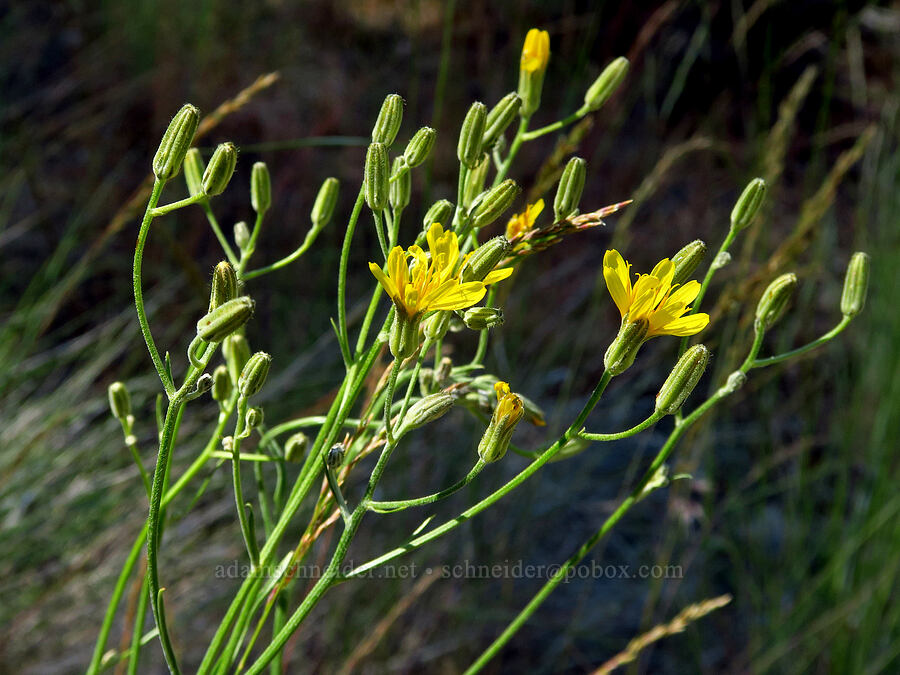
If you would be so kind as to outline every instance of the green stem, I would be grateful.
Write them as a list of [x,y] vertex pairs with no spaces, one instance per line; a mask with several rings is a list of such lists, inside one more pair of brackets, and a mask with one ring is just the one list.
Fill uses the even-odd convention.
[[199,193],[175,202],[161,206],[152,208],[152,217],[158,217],[187,206],[199,203],[207,199],[205,195]]
[[341,490],[340,485],[328,460],[327,455],[322,458],[323,463],[323,467],[327,482],[335,501],[338,506],[345,524],[349,523],[351,515]]
[[267,266],[250,271],[243,274],[243,280],[249,280],[280,269],[287,266],[295,261],[305,254],[315,241],[322,229],[313,227],[307,234],[302,243],[293,253]]
[[558,130],[584,117],[588,112],[580,110],[562,119],[546,126],[522,134],[522,141],[532,141],[542,136]]
[[123,431],[125,445],[129,450],[139,471],[148,499],[150,495],[151,489],[149,476],[144,466],[136,443],[136,439],[133,433],[132,425],[124,418],[120,420]]
[[338,289],[338,323],[339,341],[346,368],[350,366],[351,356],[349,350],[349,343],[346,312],[346,285],[348,264],[353,235],[365,200],[364,187],[361,187],[349,219],[343,242],[339,266]]
[[138,603],[135,614],[129,657],[127,668],[127,675],[136,675],[138,671],[139,659],[143,633],[143,629],[149,597],[148,588],[148,580],[146,575],[142,581]]
[[[399,359],[395,358],[392,364],[390,373],[386,388],[385,404],[384,409],[384,425],[389,445],[393,445],[395,442],[392,431],[391,424],[391,410],[393,403],[394,392],[401,364]],[[402,421],[402,417],[398,422],[398,424]]]
[[[487,352],[489,333],[490,329],[486,328],[480,331],[478,344],[476,352],[469,365],[482,364]],[[491,286],[489,290],[487,299],[484,306],[487,307],[492,307],[496,297],[496,286]]]
[[[324,416],[307,416],[309,417],[298,418],[275,426],[264,433],[260,441],[261,444],[266,444],[283,434],[296,429],[316,426],[324,424],[327,418]],[[351,428],[359,425],[362,420],[347,417],[343,422],[343,426]],[[242,456],[246,458],[247,454]]]
[[240,446],[244,437],[246,418],[249,406],[246,398],[240,397],[238,401],[238,411],[232,443],[232,471],[235,500],[241,530],[251,563],[252,569],[256,569],[259,564],[258,551],[248,517],[245,508],[245,503],[243,498],[240,459]]
[[239,264],[239,260],[222,231],[218,222],[207,200],[199,202],[206,215],[208,221],[230,264],[236,269]]
[[506,157],[497,172],[492,185],[497,186],[505,179],[511,165],[518,153],[525,139],[524,137],[527,131],[530,117],[521,117],[518,129]]
[[374,210],[373,215],[375,225],[375,229],[379,244],[384,260],[387,261],[388,257],[388,250],[387,241],[385,235],[384,226],[382,216],[383,216],[382,211]]
[[625,431],[617,433],[604,434],[581,431],[578,435],[581,438],[592,441],[611,441],[620,440],[635,435],[652,426],[665,415],[655,411],[652,415],[637,425]]
[[844,316],[840,322],[831,330],[820,337],[801,347],[781,354],[761,359],[755,359],[751,367],[758,368],[777,364],[789,359],[800,356],[826,343],[834,338],[842,332],[852,320],[852,317]]
[[368,502],[368,509],[380,513],[389,513],[399,511],[407,508],[431,504],[441,500],[455,493],[467,485],[482,471],[486,464],[483,460],[479,460],[468,474],[461,480],[455,484],[436,493],[423,497],[405,500],[391,501],[372,501]]

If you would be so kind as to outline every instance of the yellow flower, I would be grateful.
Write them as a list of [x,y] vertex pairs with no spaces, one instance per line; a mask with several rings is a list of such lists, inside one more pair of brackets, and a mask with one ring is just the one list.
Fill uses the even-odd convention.
[[494,388],[498,401],[493,416],[494,421],[499,421],[509,416],[516,423],[521,419],[525,412],[522,398],[516,394],[512,393],[508,383],[503,381],[499,381],[494,384]]
[[506,229],[506,238],[511,241],[524,234],[533,228],[535,221],[542,211],[544,207],[544,202],[542,198],[535,203],[528,205],[523,213],[513,215],[508,222]]
[[547,31],[543,31],[536,28],[531,28],[527,34],[523,47],[521,58],[520,69],[526,72],[532,72],[543,71],[546,67],[549,60],[550,51],[549,46],[549,35]]
[[369,262],[370,270],[388,294],[398,311],[411,319],[419,319],[427,312],[435,310],[454,310],[467,308],[478,302],[486,294],[485,286],[508,277],[512,270],[503,269],[490,272],[483,281],[461,282],[459,271],[461,268],[457,235],[451,231],[444,232],[440,223],[434,223],[427,231],[428,255],[416,244],[405,250],[398,245],[389,252],[386,275],[376,263]]
[[700,332],[709,322],[709,314],[701,313],[684,316],[691,309],[687,306],[697,297],[701,286],[699,282],[692,280],[683,285],[673,284],[674,264],[667,258],[658,263],[649,275],[639,275],[633,287],[630,278],[630,266],[616,250],[607,250],[604,256],[603,273],[608,289],[624,320],[635,322],[643,319],[649,322],[647,339],[661,335],[689,336]]

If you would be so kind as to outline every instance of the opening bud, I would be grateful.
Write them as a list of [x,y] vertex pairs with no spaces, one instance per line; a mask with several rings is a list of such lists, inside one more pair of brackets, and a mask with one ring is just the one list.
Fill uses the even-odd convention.
[[483,281],[486,277],[507,254],[511,245],[508,239],[502,235],[493,238],[481,245],[470,255],[462,272],[462,278],[464,282]]
[[393,209],[398,210],[405,208],[410,203],[411,189],[411,175],[402,156],[394,159],[391,176],[389,183],[389,202]]
[[452,313],[449,311],[438,311],[423,321],[423,325],[424,333],[426,337],[432,340],[437,340],[442,339],[449,329]]
[[479,162],[473,168],[469,170],[466,176],[463,192],[463,199],[462,205],[465,209],[472,204],[476,197],[484,191],[484,186],[490,164],[490,160],[488,155],[484,154]]
[[214,196],[220,194],[224,191],[232,177],[236,166],[237,154],[237,148],[231,142],[221,144],[217,147],[203,175],[201,186],[204,193],[209,196]]
[[242,369],[249,359],[251,355],[249,344],[244,336],[239,334],[233,334],[226,338],[222,345],[222,350],[226,363],[231,381],[234,386],[237,386]]
[[192,197],[198,194],[202,194],[202,178],[206,167],[200,152],[197,148],[190,148],[186,154],[183,164],[185,180],[189,193]]
[[709,351],[706,346],[700,344],[692,347],[685,352],[678,361],[665,381],[657,395],[655,409],[657,413],[668,415],[675,414],[681,407],[686,399],[692,392],[706,368],[709,356]]
[[518,114],[522,105],[522,100],[517,93],[513,92],[506,95],[495,105],[487,115],[485,123],[485,130],[482,139],[482,147],[486,149],[492,147],[497,140],[506,130]]
[[263,162],[255,162],[252,168],[251,177],[251,203],[252,207],[256,213],[261,214],[267,212],[271,205],[272,198],[271,191],[271,183],[270,174],[267,165]]
[[302,461],[306,454],[309,444],[309,438],[304,432],[298,432],[289,437],[285,445],[285,459],[289,462],[295,463]]
[[119,420],[125,420],[131,413],[131,404],[130,395],[124,383],[118,381],[111,384],[108,389],[109,405],[113,416]]
[[515,199],[522,190],[512,179],[507,179],[487,192],[472,210],[470,217],[475,228],[480,228],[490,224],[499,218],[502,213],[509,209]]
[[238,382],[238,388],[240,395],[244,398],[248,398],[259,392],[264,384],[268,374],[271,362],[271,356],[264,352],[258,352],[251,356],[242,369]]
[[870,262],[869,256],[863,252],[855,252],[851,258],[846,271],[841,301],[841,311],[844,316],[853,317],[860,313],[864,307],[867,294]]
[[230,398],[232,391],[232,383],[227,366],[221,365],[214,370],[213,375],[212,398],[220,403],[226,401]]
[[202,339],[208,342],[220,342],[240,328],[247,322],[253,313],[254,301],[248,296],[240,296],[217,307],[205,315],[197,324],[197,335]]
[[460,163],[472,170],[482,158],[482,140],[484,133],[487,113],[486,108],[481,102],[474,102],[470,108],[463,122],[458,140],[457,155]]
[[618,57],[605,68],[585,93],[583,111],[588,112],[597,110],[603,106],[623,81],[629,69],[629,61],[624,57]]
[[439,392],[424,397],[412,405],[408,410],[401,429],[400,435],[438,419],[447,413],[453,406],[457,398],[454,394]]
[[524,42],[521,56],[518,94],[522,101],[519,114],[524,118],[529,118],[536,111],[540,104],[541,94],[544,78],[550,54],[549,33],[532,27],[528,33]]
[[737,201],[731,213],[731,227],[738,230],[744,229],[750,225],[760,209],[765,198],[767,190],[767,185],[764,179],[760,178],[754,178],[746,187]]
[[631,366],[641,346],[645,340],[650,324],[644,319],[634,322],[629,322],[626,317],[617,336],[610,345],[605,353],[604,362],[605,368],[613,375],[619,375]]
[[333,469],[340,467],[344,459],[346,451],[344,445],[340,443],[337,443],[330,448],[326,456],[326,461],[329,467]]
[[523,417],[525,411],[521,397],[511,392],[507,383],[501,381],[495,384],[495,390],[498,401],[493,413],[492,418],[478,446],[478,454],[483,461],[488,463],[497,461],[505,455],[515,428]]
[[372,131],[372,142],[390,146],[393,142],[400,128],[402,121],[404,101],[398,94],[390,94],[385,98]]
[[702,261],[707,252],[707,248],[704,242],[698,239],[688,244],[681,249],[673,256],[671,260],[674,266],[674,273],[672,285],[678,284],[682,284],[691,279],[692,275]]
[[797,278],[795,274],[789,273],[780,276],[772,281],[761,297],[756,309],[755,324],[756,331],[767,330],[777,322],[784,313],[794,292],[797,285]]
[[330,177],[325,179],[320,187],[311,212],[311,221],[314,227],[318,229],[324,228],[331,220],[333,216],[337,202],[339,190],[339,182],[337,178]]
[[257,407],[253,407],[248,410],[246,416],[246,428],[251,429],[258,427],[263,421],[263,412],[261,408]]
[[368,207],[373,211],[382,211],[388,203],[389,181],[389,172],[387,151],[384,145],[374,141],[368,148],[366,157],[364,183],[365,181],[365,197]]
[[195,106],[186,103],[171,121],[161,141],[152,163],[153,172],[158,180],[167,181],[175,177],[181,169],[184,159],[191,144],[199,122],[200,112]]
[[554,202],[554,211],[555,219],[559,221],[577,214],[578,205],[582,195],[586,177],[586,161],[579,157],[573,157],[568,162],[561,176]]
[[408,143],[403,155],[404,160],[409,167],[415,167],[423,163],[427,158],[431,152],[436,139],[436,132],[433,128],[427,127],[421,127],[413,136]]
[[447,226],[453,214],[455,206],[447,200],[443,199],[431,205],[423,219],[423,225],[426,230],[431,227],[434,223],[439,223],[443,226]]
[[401,360],[405,359],[413,355],[419,347],[419,326],[420,322],[418,318],[411,318],[407,316],[401,311],[397,311],[396,315],[391,327],[389,338],[389,347],[392,354],[396,359]]
[[503,324],[504,319],[502,310],[498,308],[484,307],[473,307],[465,311],[464,316],[464,322],[467,327],[473,330],[480,330],[489,329]]
[[218,264],[214,270],[211,288],[208,312],[212,312],[213,310],[238,296],[238,282],[236,274],[232,266],[227,261],[223,261]]
[[244,251],[249,244],[251,235],[246,222],[240,221],[234,225],[233,232],[235,244],[237,245],[240,250]]

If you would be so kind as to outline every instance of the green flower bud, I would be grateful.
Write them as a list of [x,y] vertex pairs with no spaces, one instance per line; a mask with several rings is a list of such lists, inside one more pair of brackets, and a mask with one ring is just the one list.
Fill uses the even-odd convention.
[[343,462],[345,456],[346,450],[343,444],[337,443],[330,448],[326,456],[326,461],[329,467],[333,469],[340,467]]
[[407,317],[403,312],[398,311],[392,324],[389,336],[389,346],[391,353],[396,359],[401,360],[405,359],[413,355],[419,347],[419,319]]
[[628,60],[623,57],[618,57],[605,68],[585,93],[583,111],[596,111],[606,102],[621,84],[627,73],[629,66]]
[[448,311],[437,311],[423,321],[423,325],[424,333],[426,337],[432,340],[438,340],[443,338],[449,328],[452,312]]
[[504,321],[502,310],[498,308],[484,307],[473,307],[465,311],[464,316],[464,322],[467,327],[473,330],[480,330],[487,329],[502,325]]
[[251,429],[258,427],[264,420],[262,408],[254,407],[247,410],[246,421],[246,428]]
[[247,296],[241,296],[223,304],[206,314],[197,324],[197,333],[200,338],[208,342],[220,342],[244,325],[252,315],[254,306],[253,300]]
[[507,179],[487,192],[481,200],[475,205],[470,214],[473,225],[476,229],[483,227],[492,223],[505,211],[510,208],[517,195],[521,192],[521,188],[512,179]]
[[226,401],[230,398],[232,391],[232,383],[227,366],[221,365],[214,370],[213,375],[212,398],[220,403]]
[[322,184],[317,194],[311,214],[311,221],[314,227],[318,229],[324,228],[331,220],[337,203],[339,188],[339,182],[337,178],[329,177]]
[[153,172],[158,180],[167,181],[175,177],[181,169],[185,156],[191,144],[199,122],[200,114],[199,110],[191,104],[185,104],[171,121],[161,141],[152,163]]
[[365,197],[367,204],[372,211],[382,211],[388,203],[389,179],[388,156],[384,145],[374,141],[368,148],[365,166]]
[[217,147],[203,175],[201,186],[204,193],[209,196],[214,196],[220,194],[224,191],[232,177],[236,166],[237,156],[237,148],[231,143],[223,143]]
[[504,456],[508,448],[513,432],[524,414],[524,406],[521,398],[515,394],[509,393],[500,398],[492,416],[491,420],[478,446],[478,454],[483,461],[489,463],[497,461]]
[[756,310],[755,325],[756,331],[767,330],[777,322],[784,313],[794,292],[797,285],[797,278],[795,274],[789,273],[780,276],[772,281],[761,297]]
[[522,99],[514,92],[506,95],[495,105],[487,115],[485,123],[485,130],[482,139],[482,147],[486,149],[492,147],[497,140],[506,130],[518,114],[522,105]]
[[117,419],[122,420],[127,418],[131,413],[131,404],[130,395],[124,383],[118,381],[111,384],[108,389],[109,405],[113,416]]
[[[543,83],[549,58],[549,35],[544,31],[539,31],[540,38],[532,45],[534,53],[534,63],[526,67],[520,67],[520,72],[518,86],[518,94],[522,102],[519,113],[522,118],[530,118],[540,105]],[[525,58],[525,50],[529,49],[529,38],[534,28],[526,38],[523,54]]]
[[484,186],[490,164],[489,156],[485,154],[475,166],[467,172],[464,185],[462,206],[465,208],[472,204],[476,197],[484,192]]
[[251,177],[251,204],[254,211],[259,214],[263,214],[269,210],[272,201],[271,188],[271,181],[269,171],[267,165],[263,162],[255,162],[252,168]]
[[197,148],[190,148],[186,154],[183,164],[185,180],[189,194],[192,196],[202,193],[202,177],[206,167],[201,154]]
[[567,218],[577,212],[578,205],[582,195],[586,177],[586,161],[579,157],[572,157],[567,164],[560,179],[554,202],[554,214],[557,221]]
[[474,102],[470,108],[463,122],[458,140],[457,155],[461,164],[471,169],[482,159],[482,140],[484,133],[486,117],[486,107],[481,102]]
[[285,445],[285,459],[289,462],[295,463],[302,461],[307,451],[309,444],[309,438],[304,432],[298,432],[289,437]]
[[746,187],[737,201],[731,213],[731,227],[738,230],[748,227],[758,213],[765,198],[767,189],[766,181],[761,178],[754,178]]
[[619,375],[631,366],[641,346],[646,339],[649,325],[645,319],[634,322],[624,322],[621,327],[617,336],[610,345],[605,353],[604,362],[605,368],[613,375]]
[[424,397],[412,405],[408,410],[400,432],[401,435],[411,430],[418,428],[438,419],[448,412],[455,403],[457,396],[443,392],[439,392]]
[[444,356],[441,360],[434,372],[435,383],[442,387],[446,385],[449,382],[453,367],[452,358]]
[[249,344],[244,336],[239,334],[232,334],[223,341],[222,350],[226,363],[231,381],[236,387],[243,368],[249,359],[251,355]]
[[447,200],[443,199],[434,203],[428,210],[423,220],[423,225],[426,230],[435,223],[439,223],[443,226],[447,226],[453,214],[455,206]]
[[841,301],[841,311],[844,316],[853,317],[860,313],[864,307],[866,301],[870,264],[868,255],[863,252],[856,252],[852,256],[847,268],[844,283]]
[[411,189],[411,175],[402,157],[396,157],[393,163],[391,175],[391,179],[389,183],[389,202],[393,209],[397,210],[405,208],[410,203]]
[[264,352],[257,352],[247,361],[242,370],[238,382],[238,388],[240,395],[244,398],[248,398],[259,392],[264,384],[268,374],[271,362],[271,356]]
[[415,167],[423,163],[427,158],[431,152],[436,139],[436,132],[433,128],[427,127],[421,127],[413,136],[408,143],[403,155],[404,160],[409,167]]
[[229,301],[238,297],[238,282],[236,274],[231,265],[226,261],[222,261],[215,268],[212,280],[208,312],[212,312],[213,310]]
[[704,242],[698,239],[688,244],[678,251],[671,259],[675,269],[672,284],[682,284],[691,279],[692,275],[702,261],[707,252],[707,248]]
[[704,345],[698,344],[687,350],[678,361],[665,381],[657,395],[655,407],[656,412],[665,415],[675,414],[696,386],[708,363],[709,351]]
[[233,232],[234,234],[234,240],[239,249],[244,250],[249,244],[251,235],[246,222],[241,221],[235,224]]
[[503,235],[493,238],[481,245],[471,254],[462,271],[462,278],[464,282],[481,281],[486,277],[507,254],[511,245],[509,241]]
[[402,121],[404,101],[398,94],[390,94],[385,98],[372,131],[372,139],[373,143],[379,143],[389,147],[392,144],[400,128]]

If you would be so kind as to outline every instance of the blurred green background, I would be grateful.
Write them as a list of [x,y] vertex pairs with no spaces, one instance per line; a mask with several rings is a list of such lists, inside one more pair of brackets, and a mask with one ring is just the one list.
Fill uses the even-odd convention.
[[[105,386],[122,378],[134,393],[139,441],[148,466],[154,459],[153,401],[158,389],[131,305],[130,265],[138,217],[124,206],[149,172],[150,159],[170,117],[186,100],[209,112],[269,71],[281,77],[219,123],[199,144],[206,150],[227,139],[243,148],[235,180],[213,206],[224,225],[249,217],[249,169],[263,159],[272,171],[275,200],[256,258],[271,262],[300,244],[319,182],[331,174],[343,182],[339,214],[301,263],[251,284],[258,311],[247,332],[252,345],[276,357],[264,398],[267,422],[320,411],[340,379],[340,354],[330,332],[338,247],[361,174],[364,138],[386,93],[399,92],[407,101],[401,141],[424,123],[439,129],[435,163],[417,179],[407,236],[431,200],[455,195],[455,138],[462,116],[473,99],[491,104],[515,87],[521,41],[532,25],[550,31],[552,56],[536,126],[571,113],[602,66],[620,54],[633,63],[626,85],[586,128],[576,150],[590,166],[582,211],[630,198],[636,202],[599,229],[577,235],[525,264],[505,303],[506,325],[494,334],[488,367],[546,408],[550,429],[519,431],[517,443],[533,448],[569,421],[602,371],[602,355],[619,321],[598,273],[603,252],[614,243],[641,270],[698,236],[715,248],[725,234],[730,207],[747,179],[763,175],[772,185],[765,214],[734,249],[735,260],[718,275],[708,302],[716,324],[703,335],[715,357],[702,386],[713,388],[744,357],[755,300],[772,276],[796,270],[802,281],[793,309],[765,344],[767,353],[804,343],[836,324],[843,269],[854,249],[872,253],[872,275],[867,310],[838,340],[797,364],[756,372],[740,394],[681,442],[672,469],[692,474],[635,508],[589,560],[615,565],[681,565],[681,579],[598,578],[564,583],[489,668],[488,672],[583,673],[622,650],[632,637],[706,598],[730,592],[733,603],[646,650],[628,672],[892,673],[900,671],[900,494],[896,435],[900,428],[900,314],[896,309],[900,255],[900,158],[898,144],[900,4],[800,0],[625,2],[325,0],[69,2],[32,0],[0,5],[0,652],[0,672],[79,672],[86,664],[118,569],[147,512],[139,478],[106,407]],[[288,648],[289,672],[458,672],[480,653],[541,585],[541,579],[360,580],[334,590]],[[647,434],[554,463],[500,505],[410,558],[418,564],[559,562],[593,532],[668,433],[670,422]],[[243,558],[227,474],[218,471],[198,505],[167,530],[162,562],[173,635],[188,667],[195,667],[236,583],[214,578],[215,565]],[[209,271],[222,255],[197,208],[155,222],[145,263],[145,285],[157,341],[181,356],[205,304]],[[394,455],[385,494],[414,496],[452,483],[471,465],[477,426],[455,413]],[[675,339],[653,341],[591,416],[591,429],[612,432],[642,420],[674,357]],[[417,513],[367,519],[349,557],[361,561],[400,542],[424,517]],[[432,513],[448,518],[519,470],[525,461],[513,455]],[[197,453],[214,410],[208,401],[189,409],[175,459],[176,472]],[[351,262],[350,303],[359,303],[373,282],[365,266],[377,246],[371,228],[360,228]],[[527,144],[511,174],[533,193],[554,138]],[[146,673],[164,667],[156,644],[145,650]],[[475,342],[461,335],[452,345],[466,359]],[[312,138],[345,136],[345,146],[324,147]],[[324,536],[310,558],[323,562],[330,539]],[[186,494],[171,510],[178,517],[190,503]]]

